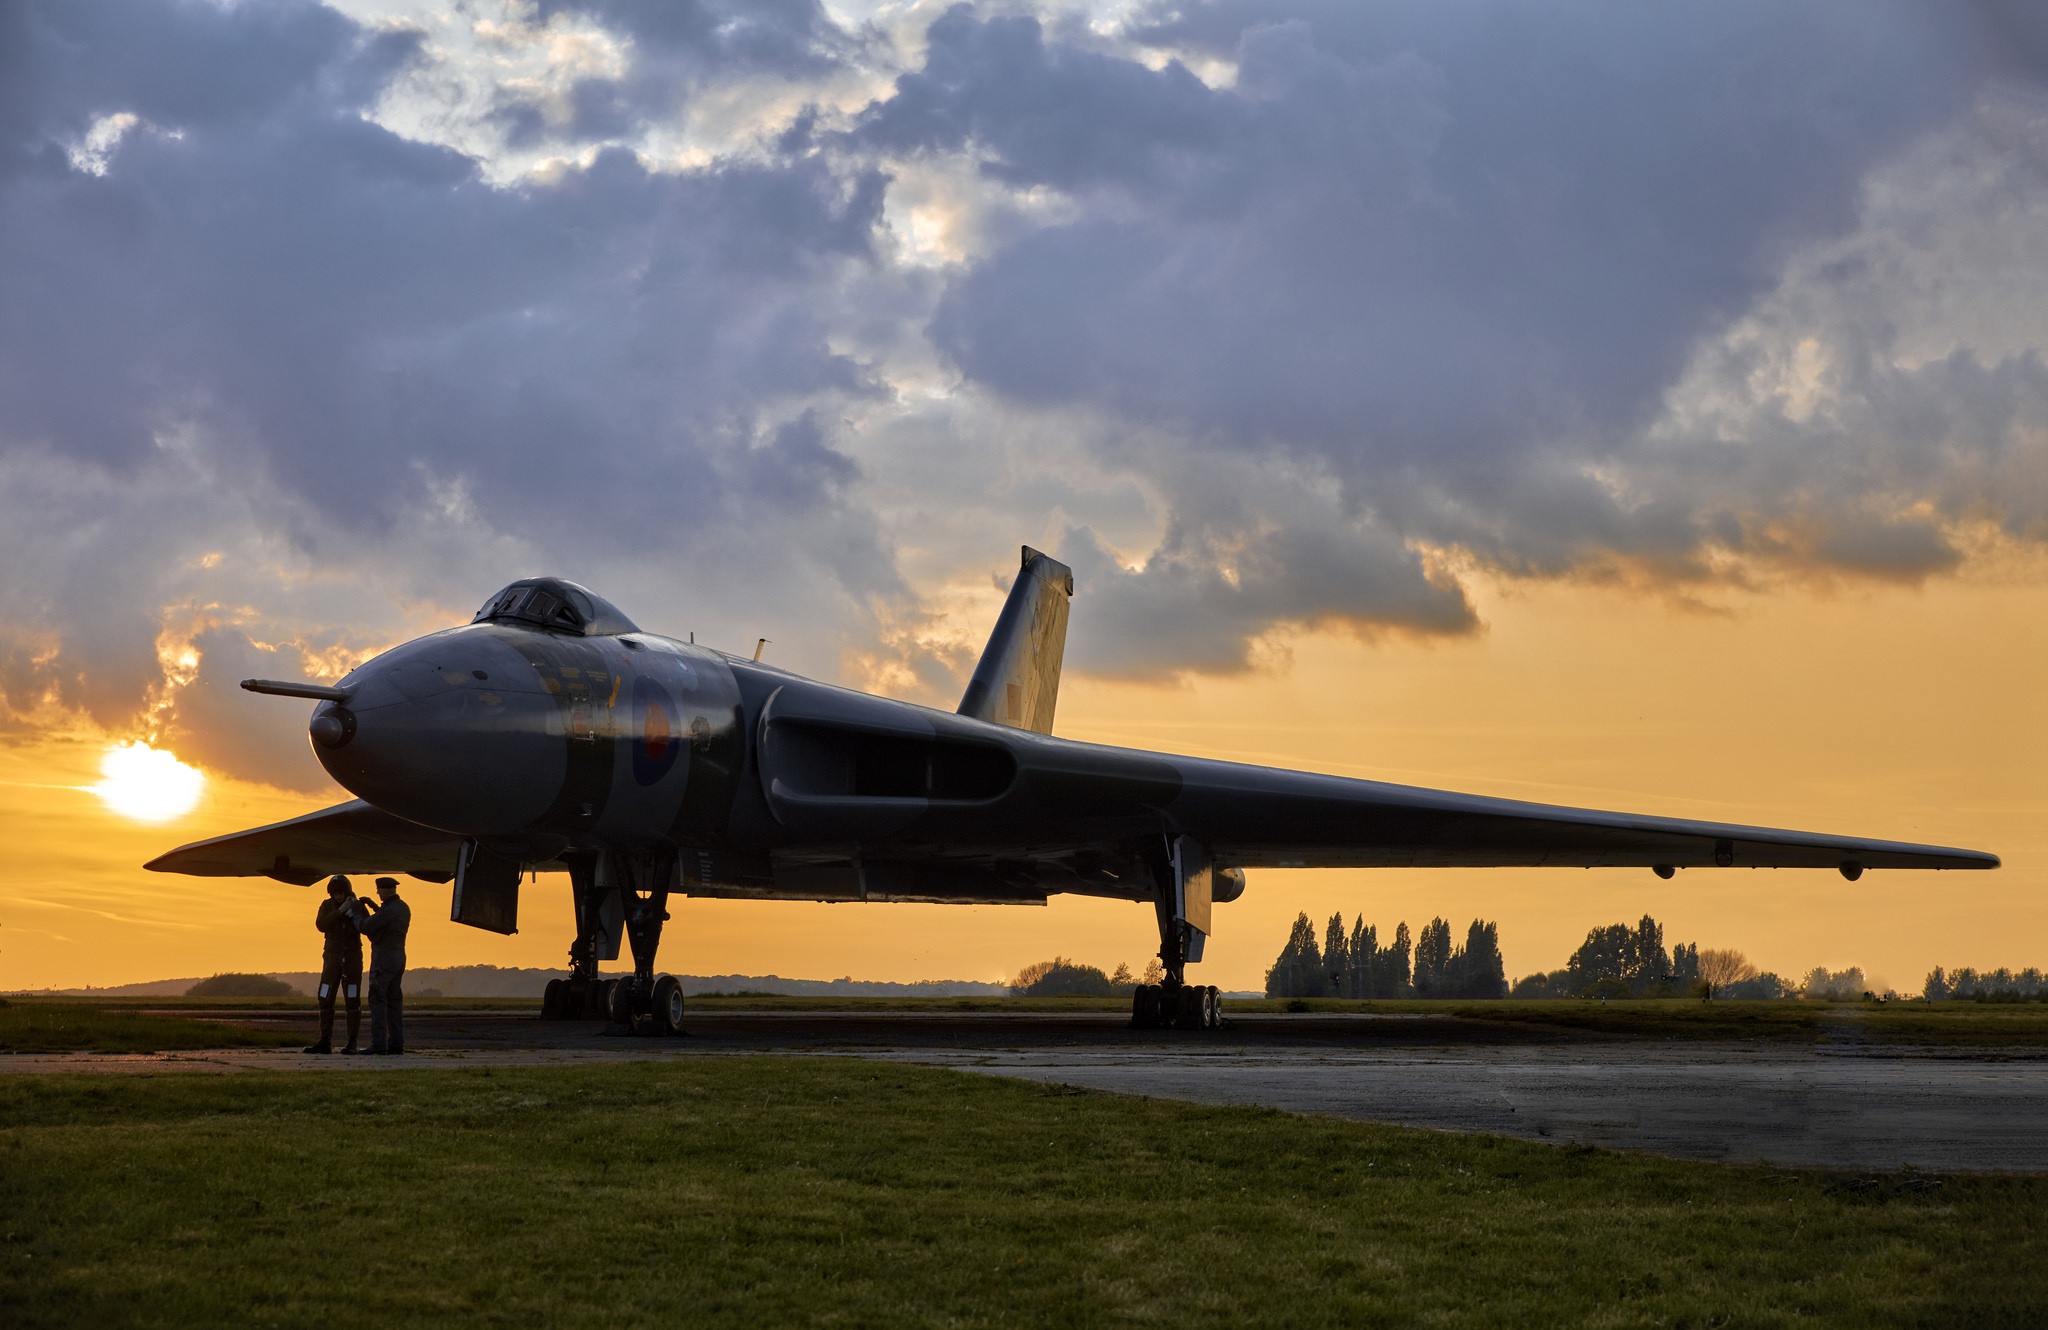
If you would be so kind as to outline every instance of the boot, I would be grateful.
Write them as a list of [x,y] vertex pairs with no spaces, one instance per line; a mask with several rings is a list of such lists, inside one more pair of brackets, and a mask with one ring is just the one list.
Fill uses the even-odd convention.
[[346,1054],[358,1054],[364,1051],[359,1045],[358,1040],[361,1014],[360,1006],[349,1006],[346,1013],[347,1040],[342,1052]]
[[332,1052],[331,1044],[334,1022],[334,1013],[331,1001],[321,1004],[319,1012],[319,1034],[316,1041],[302,1050],[306,1054],[328,1054]]

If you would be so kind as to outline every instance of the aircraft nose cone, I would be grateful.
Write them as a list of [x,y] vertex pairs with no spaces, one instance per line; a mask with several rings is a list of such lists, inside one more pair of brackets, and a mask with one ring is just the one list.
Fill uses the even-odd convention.
[[358,797],[409,821],[461,835],[507,835],[526,829],[550,808],[562,787],[567,758],[556,705],[531,665],[515,650],[487,634],[458,631],[402,646],[361,666],[342,682],[353,691],[348,704],[324,703],[308,725],[315,753],[329,774]]

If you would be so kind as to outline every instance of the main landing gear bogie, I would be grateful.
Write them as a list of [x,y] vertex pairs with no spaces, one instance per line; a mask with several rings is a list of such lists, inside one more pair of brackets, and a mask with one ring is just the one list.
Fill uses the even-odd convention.
[[644,994],[635,976],[620,976],[581,982],[574,978],[550,980],[543,994],[541,1018],[545,1020],[605,1020],[616,1032],[673,1036],[682,1035],[686,1004],[681,982],[670,974],[655,976],[650,991]]
[[[681,981],[653,969],[677,869],[677,854],[672,846],[641,854],[626,854],[613,849],[586,849],[562,854],[570,872],[578,933],[570,949],[570,975],[549,981],[542,1002],[542,1019],[608,1021],[610,1034],[682,1035],[685,1004]],[[620,940],[629,942],[635,970],[631,975],[600,977],[598,963],[618,958]]]
[[1218,1029],[1222,1024],[1220,993],[1216,987],[1200,985],[1147,984],[1138,986],[1133,995],[1132,1026],[1138,1028]]

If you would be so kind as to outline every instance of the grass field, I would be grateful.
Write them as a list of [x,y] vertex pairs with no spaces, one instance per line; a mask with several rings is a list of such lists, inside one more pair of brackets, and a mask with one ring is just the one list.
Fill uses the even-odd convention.
[[[1004,996],[929,998],[809,996],[749,993],[738,995],[691,995],[688,1005],[723,1010],[864,1011],[1129,1011],[1129,998],[1012,998]],[[282,998],[214,998],[179,996],[32,996],[7,998],[11,1002],[82,1002],[109,1008],[276,1011],[312,1009],[313,999],[307,995]],[[422,997],[408,990],[406,1007],[437,1010],[515,1010],[539,1012],[541,997]]]
[[9,1000],[0,1005],[0,1053],[72,1052],[141,1052],[230,1047],[274,1047],[302,1043],[306,1035],[285,1035],[256,1031],[224,1023],[56,1000]]
[[2040,1325],[2048,1316],[2048,1178],[1860,1177],[1696,1164],[1285,1115],[1106,1096],[943,1071],[834,1060],[737,1057],[585,1068],[211,1076],[17,1077],[0,1080],[0,1315],[6,1326],[354,1323],[376,1325],[1498,1325],[1703,1326]]

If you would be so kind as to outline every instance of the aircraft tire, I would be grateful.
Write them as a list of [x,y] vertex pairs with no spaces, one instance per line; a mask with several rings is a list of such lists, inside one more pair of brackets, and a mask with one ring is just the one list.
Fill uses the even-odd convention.
[[612,1023],[631,1026],[634,1019],[634,986],[630,980],[622,978],[609,981],[606,994],[606,1014]]
[[1140,984],[1133,991],[1131,1027],[1141,1029],[1156,1028],[1159,1023],[1158,985]]
[[610,983],[615,981],[594,980],[586,983],[583,992],[582,1019],[604,1019],[608,1017]]
[[653,989],[653,1011],[656,1033],[671,1037],[682,1035],[685,1006],[685,1000],[681,982],[672,975],[664,974],[656,979]]
[[1205,1028],[1207,1011],[1206,989],[1202,986],[1186,985],[1173,992],[1171,999],[1174,1007],[1172,1023],[1176,1028],[1191,1029]]
[[1208,986],[1205,990],[1204,1017],[1204,1028],[1217,1029],[1222,1025],[1220,990],[1214,986]]
[[540,1017],[544,1020],[559,1020],[565,1018],[563,992],[566,987],[566,981],[558,978],[549,980],[544,991]]

